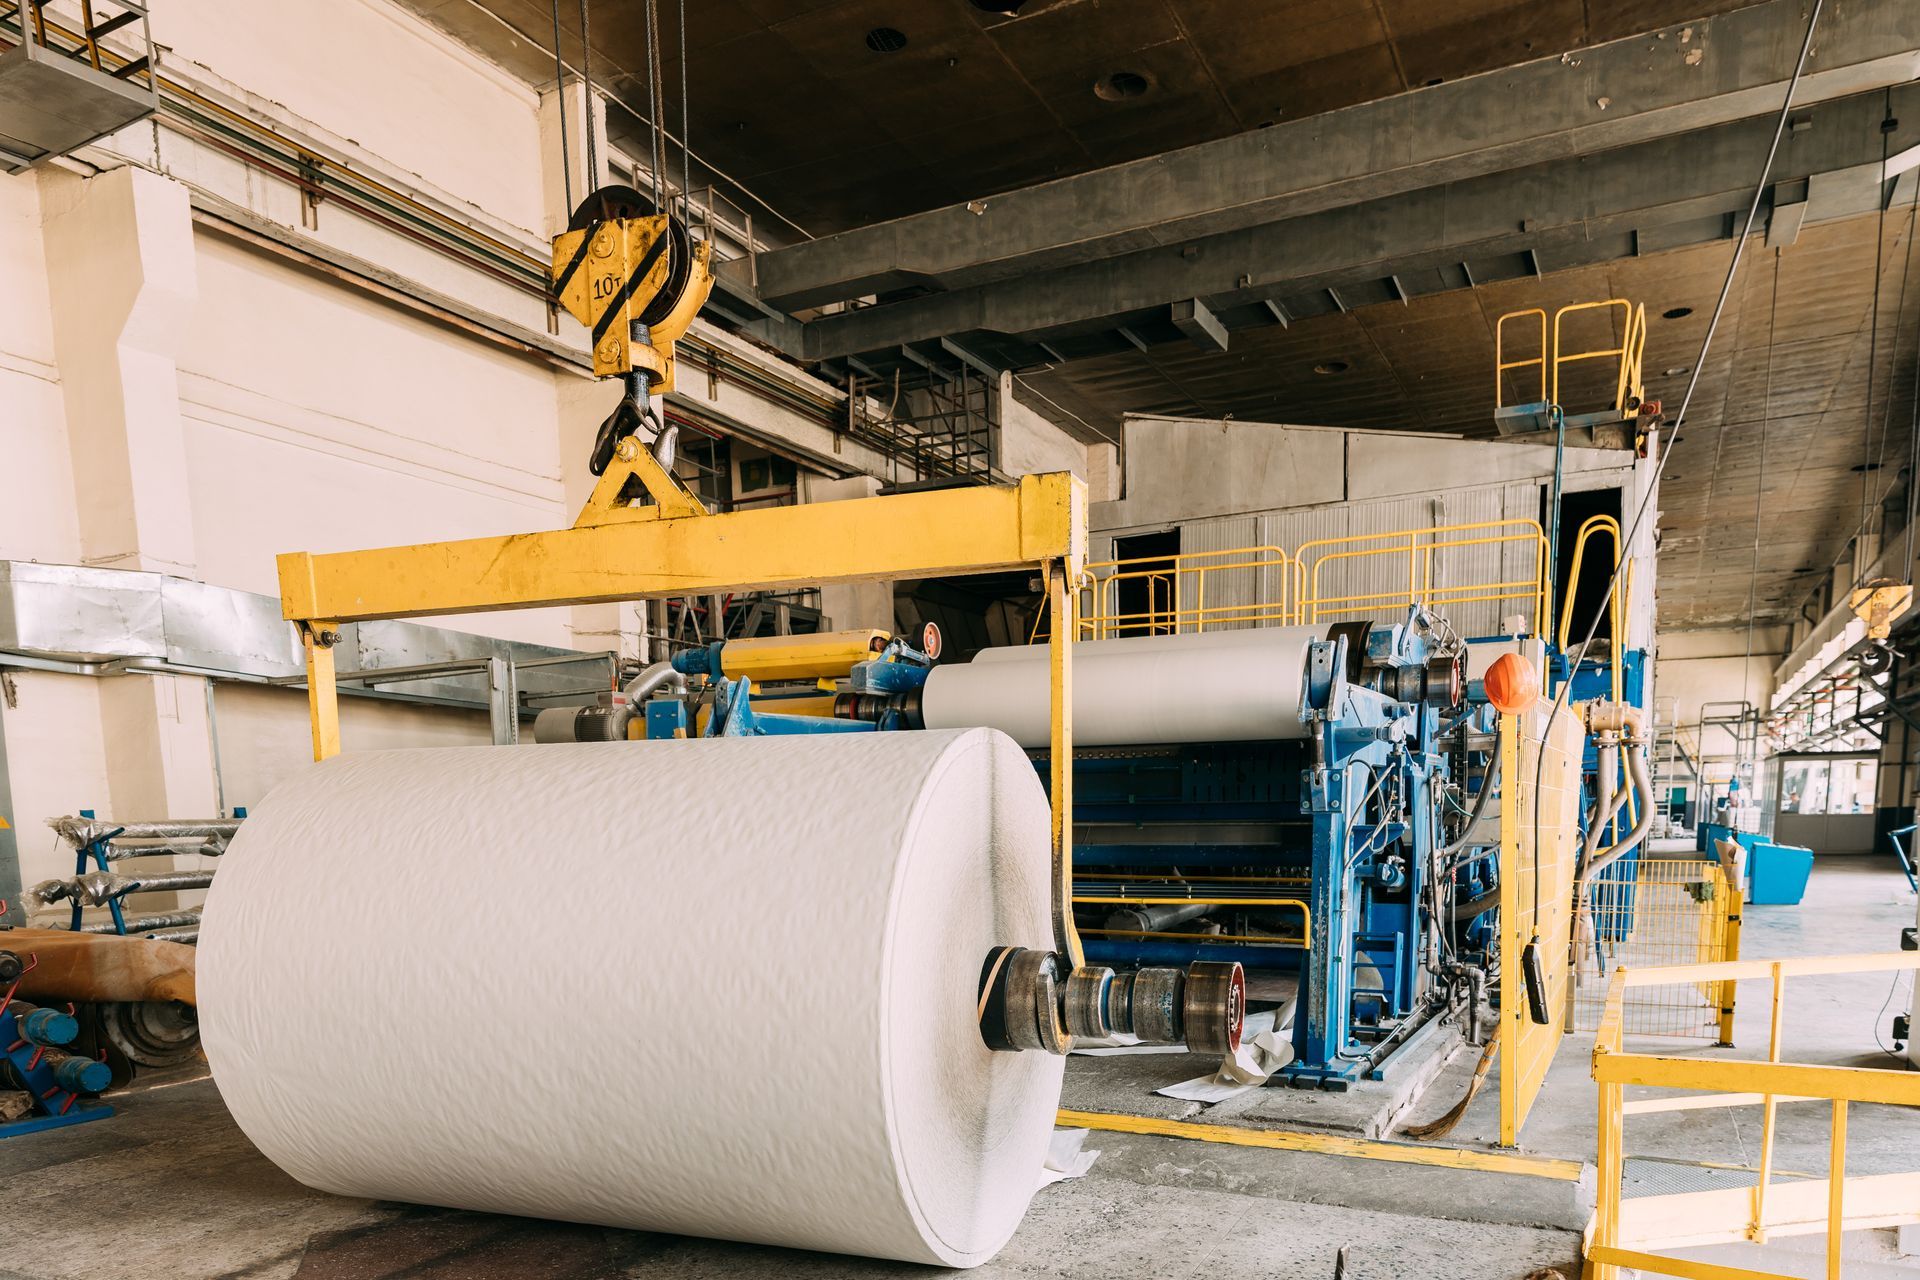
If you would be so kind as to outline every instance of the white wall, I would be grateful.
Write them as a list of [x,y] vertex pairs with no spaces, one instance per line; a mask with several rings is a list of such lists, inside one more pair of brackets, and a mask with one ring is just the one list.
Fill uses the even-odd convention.
[[[549,367],[478,341],[456,339],[439,326],[213,234],[196,235],[201,297],[179,363],[195,530],[204,580],[251,591],[278,594],[274,555],[289,550],[330,551],[563,527],[571,517],[563,495],[555,374]],[[572,642],[565,609],[475,615],[456,624],[462,629],[555,645]]]
[[0,558],[71,562],[80,558],[78,519],[49,301],[38,184],[32,177],[0,177],[0,459],[4,459],[5,483],[0,499]]
[[1710,754],[1727,754],[1735,749],[1730,735],[1721,729],[1702,734],[1698,727],[1703,706],[1708,703],[1746,701],[1764,709],[1773,687],[1773,670],[1788,640],[1786,627],[1757,627],[1750,638],[1744,629],[1672,632],[1660,636],[1656,653],[1653,692],[1662,718],[1683,727],[1688,748]]

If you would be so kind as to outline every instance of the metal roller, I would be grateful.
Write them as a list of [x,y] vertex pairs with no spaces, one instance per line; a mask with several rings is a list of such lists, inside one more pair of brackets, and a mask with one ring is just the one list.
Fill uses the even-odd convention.
[[1186,1035],[1185,1006],[1186,974],[1177,968],[1155,967],[1137,970],[1132,977],[1130,1000],[1132,1033],[1145,1043],[1181,1043]]
[[1246,1002],[1245,973],[1239,963],[1197,962],[1188,967],[1183,1010],[1187,1045],[1192,1052],[1225,1055],[1233,1054],[1240,1045]]
[[1115,976],[1111,968],[1087,966],[1075,969],[1068,978],[1065,989],[1065,1013],[1067,1030],[1076,1039],[1104,1039],[1112,1034],[1113,1029],[1108,1013],[1107,998]]

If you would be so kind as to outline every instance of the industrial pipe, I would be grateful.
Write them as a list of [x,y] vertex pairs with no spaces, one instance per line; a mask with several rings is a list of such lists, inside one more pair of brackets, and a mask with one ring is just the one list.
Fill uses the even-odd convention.
[[[125,918],[125,931],[127,935],[139,934],[154,929],[198,926],[201,921],[201,913],[199,909],[160,913]],[[119,931],[111,919],[82,925],[77,933],[93,935],[117,935]]]
[[[62,839],[77,847],[105,838],[132,841],[138,840],[197,841],[224,845],[238,831],[241,819],[180,820],[118,823],[108,820],[66,816],[50,820],[49,824]],[[154,850],[167,853],[173,850]]]
[[686,678],[668,661],[660,661],[645,667],[623,690],[625,705],[575,707],[569,706],[545,708],[535,718],[534,735],[536,743],[627,741],[630,718],[655,693],[664,687],[683,692]]
[[1153,932],[1162,931],[1201,919],[1214,909],[1211,903],[1137,906],[1119,909],[1108,914],[1103,925],[1106,929],[1139,932]]
[[1641,797],[1640,813],[1633,829],[1619,841],[1595,855],[1587,865],[1583,879],[1583,887],[1597,874],[1644,840],[1653,825],[1654,798],[1647,758],[1647,744],[1641,741],[1627,743],[1626,763],[1632,784]]

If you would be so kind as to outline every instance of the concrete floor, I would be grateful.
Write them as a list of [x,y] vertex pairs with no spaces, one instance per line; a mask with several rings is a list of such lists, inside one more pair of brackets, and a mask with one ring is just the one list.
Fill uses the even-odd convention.
[[[259,1278],[386,1280],[500,1276],[526,1280],[723,1276],[868,1277],[928,1274],[923,1268],[717,1242],[331,1197],[300,1187],[259,1156],[233,1126],[209,1080],[191,1079],[149,1086],[115,1099],[122,1113],[104,1122],[0,1143],[0,1280]],[[1102,1153],[1089,1176],[1041,1190],[1019,1234],[981,1277],[1334,1277],[1338,1251],[1347,1249],[1346,1276],[1519,1280],[1552,1265],[1572,1277],[1591,1185],[1101,1132],[1088,1139]],[[1802,908],[1749,908],[1744,953],[1754,957],[1893,948],[1915,911],[1903,880],[1879,862],[1824,860]],[[1885,1036],[1884,983],[1813,978],[1790,988],[1787,1055],[1800,1061],[1885,1066],[1873,1029]],[[1698,1171],[1698,1162],[1750,1164],[1757,1147],[1757,1115],[1715,1110],[1630,1121],[1629,1144],[1644,1178]],[[1198,1116],[1204,1108],[1145,1097],[1152,1084],[1199,1074],[1203,1061],[1166,1055],[1134,1058],[1118,1073],[1107,1059],[1076,1058],[1069,1066],[1068,1104],[1094,1110]],[[1590,1160],[1595,1120],[1585,1037],[1568,1038],[1523,1138],[1527,1151]],[[1920,1145],[1920,1116],[1856,1107],[1851,1127],[1853,1173],[1911,1168]],[[1825,1108],[1783,1107],[1778,1166],[1787,1173],[1825,1171]],[[1766,1012],[1762,989],[1743,987],[1734,1050],[1687,1048],[1680,1051],[1755,1056],[1764,1051]],[[1475,1103],[1449,1142],[1466,1148],[1490,1146],[1497,1111],[1491,1087]],[[1419,1119],[1446,1109],[1460,1093],[1472,1062],[1461,1053],[1414,1112]],[[1864,1277],[1908,1273],[1885,1238],[1850,1242]],[[1241,1121],[1217,1108],[1204,1118],[1270,1128],[1276,1091],[1266,1090]]]

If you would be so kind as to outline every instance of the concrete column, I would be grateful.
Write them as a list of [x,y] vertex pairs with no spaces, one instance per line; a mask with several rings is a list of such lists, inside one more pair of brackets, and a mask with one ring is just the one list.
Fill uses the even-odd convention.
[[201,677],[166,675],[103,678],[99,683],[100,715],[112,807],[103,815],[125,819],[194,818],[214,816],[218,808],[206,697],[206,681]]
[[[196,250],[187,187],[144,169],[127,166],[85,179],[57,170],[40,171],[42,228],[55,340],[75,482],[82,558],[86,564],[197,577],[188,462],[178,395],[176,357],[193,316],[197,292]],[[108,782],[108,816],[151,819],[210,816],[217,808],[204,679],[178,676],[126,676],[98,681],[98,704]]]
[[127,166],[86,180],[58,170],[41,170],[42,227],[55,339],[75,479],[83,560],[88,564],[194,575],[196,563],[175,360],[197,293],[193,234],[187,188],[145,170]]
[[[211,732],[207,711],[207,684],[203,677],[163,675],[102,678],[98,682],[101,729],[109,788],[109,808],[100,816],[128,820],[179,819],[217,816],[218,810]],[[125,902],[131,914],[174,909],[202,901],[203,892],[132,894]],[[145,869],[197,869],[205,864],[197,858],[160,855],[121,864],[118,869],[129,874]]]
[[[896,626],[893,603],[893,582],[878,582],[826,585],[821,588],[821,608],[832,629],[878,628],[893,634]],[[856,476],[837,481],[808,473],[802,477],[801,498],[809,503],[875,496],[881,486],[880,481],[870,476]]]

